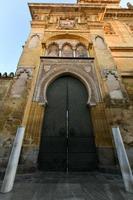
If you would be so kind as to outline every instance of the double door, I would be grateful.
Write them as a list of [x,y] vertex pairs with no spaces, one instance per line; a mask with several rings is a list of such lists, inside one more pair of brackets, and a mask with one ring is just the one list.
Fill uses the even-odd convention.
[[86,90],[83,84],[78,80],[69,76],[64,76],[59,78],[50,85],[47,93],[48,103],[47,107],[45,111],[44,119],[42,129],[42,133],[39,153],[38,162],[40,170],[49,171],[87,171],[95,169],[97,164],[96,150],[95,145],[89,109],[86,104],[87,100],[87,95]]

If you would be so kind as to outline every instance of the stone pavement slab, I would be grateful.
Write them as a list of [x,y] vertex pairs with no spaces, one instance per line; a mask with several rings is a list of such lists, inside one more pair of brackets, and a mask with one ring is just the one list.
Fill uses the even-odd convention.
[[13,191],[7,194],[0,194],[0,200],[133,200],[133,195],[125,192],[123,183],[120,175],[103,174],[98,172],[80,173],[67,173],[69,174],[61,173],[48,173],[38,172],[33,174],[17,175]]

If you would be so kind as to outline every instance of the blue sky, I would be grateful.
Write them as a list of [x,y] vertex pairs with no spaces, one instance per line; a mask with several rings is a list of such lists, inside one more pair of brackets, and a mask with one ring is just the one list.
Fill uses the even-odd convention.
[[[9,72],[13,71],[13,73],[16,69],[17,64],[22,51],[22,46],[25,42],[28,36],[30,29],[30,25],[29,21],[31,20],[30,15],[27,4],[29,2],[43,3],[41,2],[48,3],[74,3],[77,1],[71,0],[64,0],[66,1],[60,0],[12,0],[14,1],[10,0],[8,2],[4,0],[1,0],[0,5],[0,28],[1,26],[0,35],[0,72]],[[127,2],[132,1],[130,0],[121,0],[121,5],[122,7],[126,7]]]

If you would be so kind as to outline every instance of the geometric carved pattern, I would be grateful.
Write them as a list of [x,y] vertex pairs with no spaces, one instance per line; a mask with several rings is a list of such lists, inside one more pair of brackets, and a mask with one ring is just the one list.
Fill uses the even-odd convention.
[[105,34],[115,34],[115,33],[110,23],[106,23],[104,26],[104,30]]
[[133,34],[133,25],[129,25],[129,27]]
[[[98,85],[97,77],[95,72],[94,67],[93,59],[80,59],[79,61],[76,59],[59,59],[49,58],[49,59],[44,57],[41,61],[38,78],[35,90],[33,100],[42,104],[46,104],[47,102],[47,94],[46,96],[48,85],[57,78],[64,75],[68,74],[71,76],[77,77],[85,86],[87,90],[88,94],[88,99],[87,104],[94,105],[98,102],[100,101],[101,97]],[[46,66],[48,70],[43,70],[46,69]]]
[[107,79],[109,74],[113,75],[117,80],[118,78],[118,74],[116,70],[112,69],[103,69],[102,74],[103,77]]
[[58,28],[61,29],[73,29],[75,26],[75,21],[76,20],[67,18],[65,19],[61,19],[60,17]]
[[127,28],[130,33],[133,33],[133,23],[131,22],[127,22],[126,24]]

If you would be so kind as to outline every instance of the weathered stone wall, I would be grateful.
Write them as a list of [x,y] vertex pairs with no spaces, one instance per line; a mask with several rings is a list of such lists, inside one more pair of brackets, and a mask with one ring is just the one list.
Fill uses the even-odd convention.
[[0,87],[0,163],[1,169],[6,167],[9,156],[13,142],[14,138],[16,134],[17,127],[21,125],[24,111],[27,99],[28,90],[30,89],[30,81],[25,75],[24,77],[22,72],[22,74],[17,76],[16,72],[16,76],[11,78],[0,78],[0,85],[3,87]]
[[128,72],[127,76],[123,76],[122,79],[123,84],[124,84],[129,97],[130,102],[132,105],[133,99],[133,75],[131,75],[132,73],[133,72],[129,73]]
[[131,17],[126,17],[124,18],[118,19],[118,18],[109,21],[110,25],[110,27],[108,26],[105,33],[105,38],[108,45],[111,51],[111,53],[114,59],[117,70],[121,78],[122,83],[124,88],[125,89],[128,96],[127,99],[127,103],[126,103],[122,105],[118,104],[116,107],[112,107],[108,105],[108,109],[109,109],[111,114],[109,118],[109,124],[112,125],[116,125],[120,126],[120,128],[123,139],[129,159],[131,165],[133,168],[133,35],[132,28],[133,24],[132,19]]

